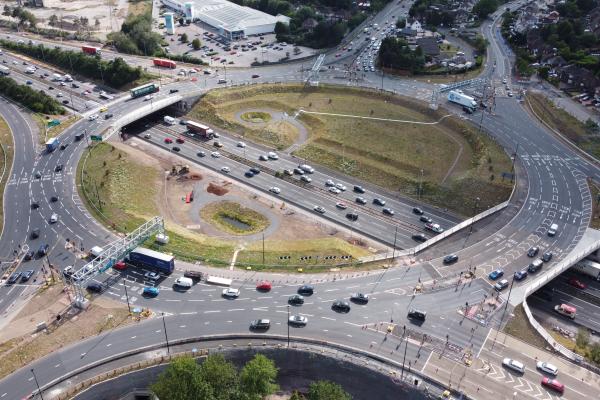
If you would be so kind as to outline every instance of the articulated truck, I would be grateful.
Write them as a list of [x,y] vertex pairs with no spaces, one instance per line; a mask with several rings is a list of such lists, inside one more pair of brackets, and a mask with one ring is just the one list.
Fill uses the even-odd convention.
[[155,269],[167,274],[173,273],[174,267],[174,263],[175,257],[173,256],[142,247],[137,247],[129,253],[128,258],[129,263],[139,267],[147,267]]
[[92,55],[100,55],[101,53],[101,49],[97,47],[84,45],[81,48],[84,53]]
[[449,101],[464,106],[472,111],[477,108],[477,103],[474,98],[466,95],[460,90],[449,91],[448,98]]
[[600,282],[600,264],[591,260],[587,259],[583,259],[577,263],[572,267],[573,270],[583,274],[587,275],[596,280]]

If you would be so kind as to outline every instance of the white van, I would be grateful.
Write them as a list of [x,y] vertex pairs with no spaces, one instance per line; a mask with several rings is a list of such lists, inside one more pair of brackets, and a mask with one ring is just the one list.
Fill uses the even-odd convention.
[[90,254],[95,257],[97,257],[104,251],[103,248],[102,248],[98,246],[95,246],[90,249]]
[[218,84],[224,84],[228,82],[224,79],[222,78],[221,78],[218,80]]
[[163,121],[168,125],[175,125],[176,123],[176,122],[175,118],[168,116],[164,116]]
[[175,285],[176,285],[183,288],[191,288],[193,285],[193,280],[190,278],[184,277],[180,277],[175,281]]
[[547,232],[548,236],[555,236],[558,230],[558,225],[556,224],[552,224]]

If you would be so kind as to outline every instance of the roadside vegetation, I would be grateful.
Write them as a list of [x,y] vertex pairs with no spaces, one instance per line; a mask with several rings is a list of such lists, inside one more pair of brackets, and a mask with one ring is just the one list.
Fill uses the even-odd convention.
[[3,196],[0,196],[0,233],[3,229],[4,217],[4,209],[3,205],[4,199],[4,191],[6,184],[10,177],[10,169],[11,169],[14,157],[14,150],[12,134],[8,125],[4,119],[0,117],[0,178],[0,192]]
[[584,327],[580,327],[578,330],[574,340],[564,336],[553,330],[548,329],[553,338],[559,343],[568,349],[584,357],[584,358],[597,366],[600,366],[600,343],[590,341],[590,334],[588,328]]
[[21,85],[11,78],[4,76],[0,78],[0,93],[5,96],[35,112],[47,114],[64,114],[66,111],[58,101],[42,92],[34,90],[29,85]]
[[[150,388],[161,400],[259,400],[274,394],[278,389],[277,381],[278,369],[274,361],[261,354],[257,354],[239,370],[234,364],[226,360],[220,353],[207,356],[200,364],[194,358],[185,356],[174,359]],[[289,400],[351,400],[351,396],[343,390],[341,386],[331,382],[322,380],[311,383],[307,397],[294,390]]]
[[564,110],[558,108],[542,94],[528,91],[526,95],[526,104],[541,121],[552,129],[558,132],[566,137],[578,147],[592,155],[597,159],[600,159],[600,127],[590,119],[587,123],[583,123]]
[[258,212],[249,208],[245,207],[238,203],[230,201],[220,201],[211,203],[205,206],[200,213],[204,220],[209,221],[223,231],[229,233],[242,235],[246,235],[260,232],[269,226],[269,221],[265,216]]
[[41,144],[44,144],[48,139],[59,136],[60,134],[81,119],[80,115],[73,114],[62,117],[59,125],[50,126],[50,122],[54,119],[54,116],[45,115],[39,114],[32,114],[32,117],[38,126],[40,134],[38,135],[38,139]]
[[360,116],[364,118],[350,118],[303,113],[298,118],[311,134],[308,141],[293,154],[312,163],[320,164],[403,195],[421,199],[441,208],[447,208],[463,215],[471,215],[474,211],[475,196],[481,198],[479,212],[507,199],[512,189],[511,183],[501,178],[502,172],[511,172],[510,160],[501,147],[486,136],[480,134],[470,125],[454,118],[444,118],[440,124],[424,125],[369,119],[374,118],[414,121],[437,122],[446,114],[443,110],[434,111],[415,101],[374,91],[327,86],[306,89],[299,85],[263,85],[211,91],[194,107],[188,116],[270,146],[277,145],[236,120],[235,114],[248,109],[273,109],[293,115],[300,110]]
[[503,330],[503,332],[534,346],[540,348],[545,348],[547,344],[543,337],[532,327],[528,320],[522,305],[518,305],[513,311],[508,321]]
[[589,226],[595,229],[600,229],[600,202],[599,204],[600,196],[600,188],[596,182],[592,181],[588,181],[592,197],[592,214]]
[[245,121],[255,123],[266,123],[270,121],[271,120],[271,116],[269,113],[265,112],[259,112],[255,111],[253,112],[248,112],[244,113],[239,117]]

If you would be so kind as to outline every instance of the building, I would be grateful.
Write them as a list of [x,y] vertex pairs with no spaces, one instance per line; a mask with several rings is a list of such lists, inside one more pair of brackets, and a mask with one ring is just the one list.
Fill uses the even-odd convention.
[[432,37],[423,37],[416,40],[417,45],[422,49],[424,55],[432,57],[436,57],[440,55],[440,50],[437,43],[436,39]]
[[243,6],[224,0],[195,0],[191,1],[165,0],[161,0],[165,6],[185,16],[186,19],[193,22],[200,21],[216,29],[219,34],[229,40],[235,40],[252,35],[260,35],[274,32],[275,26],[277,22],[289,24],[290,18],[282,15],[273,16],[252,8]]
[[165,13],[164,16],[165,22],[165,26],[166,30],[169,35],[174,35],[175,33],[175,21],[174,14],[172,13]]

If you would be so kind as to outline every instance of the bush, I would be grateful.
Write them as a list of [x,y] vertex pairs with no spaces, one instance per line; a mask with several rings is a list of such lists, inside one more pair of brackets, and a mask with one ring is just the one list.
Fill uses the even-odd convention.
[[26,85],[21,85],[19,84],[11,78],[5,77],[0,77],[0,93],[13,100],[36,112],[47,114],[64,114],[65,110],[60,103],[53,98],[40,91],[39,92]]

